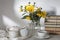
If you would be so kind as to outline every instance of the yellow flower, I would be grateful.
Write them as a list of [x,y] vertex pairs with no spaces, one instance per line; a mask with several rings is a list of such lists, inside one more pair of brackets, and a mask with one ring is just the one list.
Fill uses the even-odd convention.
[[37,12],[41,11],[41,10],[40,6],[38,9],[37,7]]
[[46,18],[46,11],[42,11],[42,17],[45,18]]
[[20,8],[19,12],[23,12],[22,8],[21,10]]
[[30,16],[27,16],[26,18],[27,20],[31,20]]
[[41,14],[39,13],[37,13],[37,16],[41,17]]
[[37,8],[36,12],[37,10],[37,16],[41,17],[42,16],[41,12],[41,8]]
[[37,16],[41,17],[46,18],[46,11],[41,11],[41,8],[37,8],[36,12],[37,10],[37,13],[38,11]]
[[34,7],[31,3],[30,5],[27,5],[25,9],[25,10],[30,12],[34,12]]

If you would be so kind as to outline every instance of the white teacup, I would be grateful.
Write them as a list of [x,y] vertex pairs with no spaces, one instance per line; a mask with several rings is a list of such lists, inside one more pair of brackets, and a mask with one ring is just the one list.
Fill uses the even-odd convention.
[[39,38],[44,38],[46,36],[47,32],[46,31],[42,31],[37,33]]

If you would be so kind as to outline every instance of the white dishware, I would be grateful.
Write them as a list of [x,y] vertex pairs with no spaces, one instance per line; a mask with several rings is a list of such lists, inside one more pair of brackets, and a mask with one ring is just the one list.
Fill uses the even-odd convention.
[[9,38],[9,40],[19,40],[18,36],[17,38]]
[[40,31],[42,32],[37,32],[39,38],[44,38],[46,36],[47,32],[45,31]]
[[19,28],[15,26],[8,28],[7,32],[8,30],[8,37],[10,38],[14,38],[19,36]]
[[0,40],[8,40],[8,38],[4,37],[2,38],[0,38]]
[[10,38],[14,38],[19,36],[18,32],[16,31],[9,31],[8,34],[9,39]]
[[28,30],[25,28],[24,28],[20,30],[20,33],[22,37],[27,37],[28,33]]
[[6,31],[2,30],[0,30],[0,38],[5,37],[6,37]]

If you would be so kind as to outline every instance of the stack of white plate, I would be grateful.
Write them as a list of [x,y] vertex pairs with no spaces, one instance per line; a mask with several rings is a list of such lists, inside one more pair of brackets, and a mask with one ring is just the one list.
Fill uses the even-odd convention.
[[0,38],[0,40],[8,40],[8,38],[4,37],[5,38]]
[[18,36],[17,38],[9,38],[9,40],[18,40]]
[[6,36],[6,31],[4,30],[0,30],[0,40],[8,40],[8,38]]
[[19,36],[19,35],[18,31],[9,31],[8,34],[9,39],[10,38],[14,38]]
[[6,31],[2,30],[0,30],[0,38],[6,37]]
[[8,37],[10,38],[14,38],[19,36],[19,28],[15,26],[13,26],[9,28],[8,33]]

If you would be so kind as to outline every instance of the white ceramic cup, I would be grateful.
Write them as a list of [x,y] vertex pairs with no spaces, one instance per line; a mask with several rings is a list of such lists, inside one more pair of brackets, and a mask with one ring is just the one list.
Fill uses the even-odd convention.
[[36,33],[38,34],[38,37],[43,38],[46,36],[47,32],[45,31],[40,32]]
[[22,37],[26,37],[28,35],[28,31],[25,27],[24,29],[22,29],[21,28],[20,33]]

